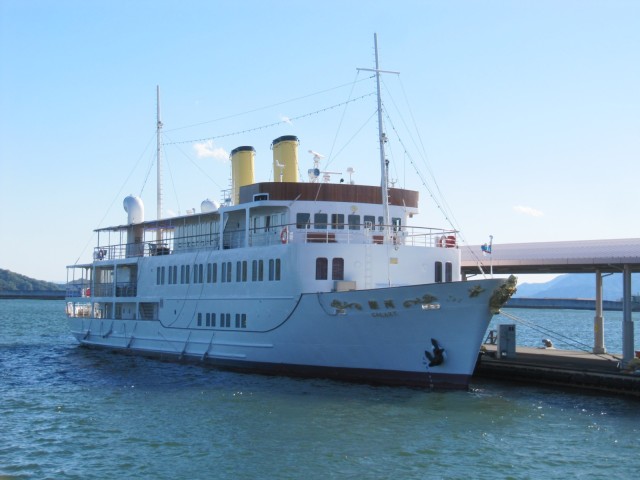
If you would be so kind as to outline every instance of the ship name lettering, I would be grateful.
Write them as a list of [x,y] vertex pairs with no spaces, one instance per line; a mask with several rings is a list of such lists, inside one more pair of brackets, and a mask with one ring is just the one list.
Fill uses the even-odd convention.
[[393,317],[398,315],[396,311],[387,311],[383,312],[374,312],[371,314],[373,318],[374,317]]

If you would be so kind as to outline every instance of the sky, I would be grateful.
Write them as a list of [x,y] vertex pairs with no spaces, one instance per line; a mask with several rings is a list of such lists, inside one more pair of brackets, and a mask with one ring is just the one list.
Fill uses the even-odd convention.
[[347,168],[353,168],[356,183],[379,185],[375,84],[370,72],[356,70],[374,67],[373,37],[377,33],[381,69],[400,72],[381,76],[391,178],[396,186],[420,191],[420,212],[414,224],[459,229],[466,244],[501,243],[640,237],[640,226],[636,216],[640,199],[640,2],[634,0],[440,1],[244,1],[0,0],[0,267],[42,280],[65,281],[67,264],[90,261],[97,228],[127,223],[121,200],[130,193],[143,197],[146,220],[156,219],[156,86],[161,87],[163,210],[165,217],[200,208],[203,199],[220,200],[230,181],[229,151],[246,144],[256,148],[256,182],[273,180],[271,141],[284,134],[300,138],[300,172],[313,168],[311,150],[322,153],[321,170],[337,172],[331,180],[348,179]]

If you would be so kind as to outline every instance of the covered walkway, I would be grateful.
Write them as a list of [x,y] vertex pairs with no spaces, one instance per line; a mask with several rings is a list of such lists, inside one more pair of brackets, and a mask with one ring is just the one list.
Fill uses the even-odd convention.
[[630,361],[634,356],[634,327],[632,319],[631,290],[631,272],[640,272],[640,238],[628,239],[594,240],[505,244],[493,244],[490,254],[484,255],[480,246],[461,247],[462,259],[462,274],[467,277],[479,274],[553,274],[578,273],[595,273],[595,291],[596,307],[594,321],[594,353],[605,353],[602,308],[602,273],[623,273],[623,323],[622,327],[623,365]]

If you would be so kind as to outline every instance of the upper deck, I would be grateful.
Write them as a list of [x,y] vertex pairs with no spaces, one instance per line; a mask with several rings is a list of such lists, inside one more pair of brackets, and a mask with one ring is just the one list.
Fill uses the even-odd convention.
[[407,226],[408,217],[418,212],[418,191],[389,188],[391,225],[385,225],[381,209],[381,187],[345,184],[281,182],[263,182],[240,187],[239,204],[220,207],[217,211],[175,217],[98,229],[98,244],[94,251],[94,260],[113,260],[134,257],[165,255],[202,249],[223,250],[293,243],[309,243],[399,245],[430,247],[455,245],[455,232],[448,230]]

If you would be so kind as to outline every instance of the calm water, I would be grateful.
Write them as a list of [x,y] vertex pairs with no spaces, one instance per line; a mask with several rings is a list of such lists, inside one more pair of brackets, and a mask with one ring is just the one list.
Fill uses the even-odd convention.
[[[246,479],[269,478],[307,479],[536,478],[635,478],[640,464],[640,401],[531,387],[516,387],[490,382],[476,382],[472,392],[432,393],[414,389],[363,386],[322,380],[305,380],[227,373],[195,365],[181,365],[78,348],[67,332],[62,301],[1,300],[0,305],[0,478],[41,478]],[[581,327],[590,343],[592,312],[511,311],[519,316],[548,318],[550,313]],[[518,339],[526,339],[526,327],[517,326]],[[530,340],[537,346],[541,337],[536,331]],[[615,322],[610,312],[607,322]]]

